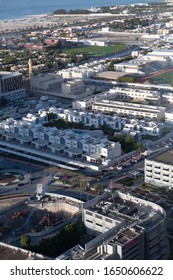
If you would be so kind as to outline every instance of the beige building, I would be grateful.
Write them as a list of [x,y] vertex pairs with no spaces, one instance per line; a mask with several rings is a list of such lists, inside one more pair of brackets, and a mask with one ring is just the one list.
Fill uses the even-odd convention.
[[31,90],[42,91],[53,91],[59,89],[60,89],[62,81],[62,80],[61,76],[54,74],[38,74],[40,75],[32,76],[30,79],[30,86]]
[[78,80],[76,80],[69,81],[62,83],[62,93],[64,93],[70,95],[75,95],[84,93],[86,90],[86,88],[82,80],[76,79]]

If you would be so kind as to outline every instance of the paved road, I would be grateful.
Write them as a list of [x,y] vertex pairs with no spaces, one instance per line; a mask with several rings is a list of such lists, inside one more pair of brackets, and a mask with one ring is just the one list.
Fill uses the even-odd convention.
[[23,185],[23,186],[18,187],[18,190],[16,190],[16,186],[4,187],[0,189],[0,193],[3,194],[14,193],[18,194],[19,193],[27,193],[31,194],[35,193],[36,187],[40,180],[45,176],[45,172],[43,167],[40,166],[40,167],[34,164],[29,164],[24,161],[18,161],[14,159],[7,159],[3,157],[1,157],[0,164],[0,168],[3,169],[14,169],[19,171],[19,174],[21,170],[22,171],[26,172],[26,174],[31,176],[33,180],[33,184],[28,183]]
[[[44,167],[39,167],[32,164],[30,164],[23,162],[18,162],[16,163],[13,159],[12,161],[8,159],[2,158],[1,157],[0,164],[1,168],[13,168],[26,171],[27,172],[31,174],[33,179],[33,183],[31,184],[29,183],[19,187],[17,191],[15,188],[8,190],[4,190],[4,194],[13,193],[24,193],[24,194],[28,193],[31,195],[35,194],[37,185],[47,174],[48,176],[48,171],[46,172]],[[102,183],[106,189],[109,185],[111,180],[118,179],[124,175],[130,175],[128,174],[135,171],[139,168],[143,168],[144,166],[144,160],[141,160],[141,161],[132,165],[127,167],[120,171],[114,171],[108,176],[103,176],[105,177],[98,179],[100,180],[95,180],[90,184],[92,185],[96,183]],[[83,192],[70,190],[66,188],[61,188],[49,187],[47,192],[52,192],[64,194],[68,195],[84,200],[88,200],[90,196],[86,194],[81,193]],[[156,155],[158,155],[170,149],[172,149],[172,147],[167,148],[163,147],[159,149],[154,147],[156,146],[154,144],[152,147],[152,152],[150,156],[147,158],[151,159]]]
[[54,193],[68,196],[79,199],[79,200],[86,201],[93,199],[95,196],[91,194],[80,191],[75,190],[63,187],[61,188],[58,187],[57,189],[50,187],[48,188],[48,192],[50,192]]

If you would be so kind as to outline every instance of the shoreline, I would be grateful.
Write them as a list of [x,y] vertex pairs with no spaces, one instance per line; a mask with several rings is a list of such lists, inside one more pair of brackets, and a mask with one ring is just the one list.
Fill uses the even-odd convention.
[[24,16],[14,18],[10,18],[0,19],[0,23],[5,22],[12,22],[21,21],[34,18],[40,18],[50,16],[52,16],[52,14],[48,13],[47,14],[45,13],[43,14],[31,14]]
[[[96,16],[96,14],[74,14],[68,15],[64,14],[64,15],[43,14],[38,14],[40,15],[32,15],[18,19],[2,20],[0,20],[0,35],[5,34],[3,33],[18,32],[31,29],[33,29],[32,28],[36,30],[39,28],[50,28],[51,26],[55,26],[55,27],[62,24],[68,23],[72,24],[76,22],[76,19],[78,22],[82,22],[83,20],[93,18],[93,15]],[[101,14],[98,16],[103,17],[103,14]],[[106,17],[107,15],[106,13],[104,16]]]
[[[58,7],[58,4],[56,8],[51,7],[51,12],[49,7],[48,10],[49,11],[44,11],[40,12],[37,10],[33,15],[31,10],[30,9],[31,14],[17,15],[12,15],[8,17],[8,16],[4,18],[3,17],[1,18],[0,16],[0,22],[8,21],[13,20],[18,20],[34,16],[40,17],[44,15],[53,15],[54,10],[63,9],[67,11],[72,10],[77,10],[79,9],[84,10],[88,10],[92,8],[99,8],[103,6],[103,7],[120,6],[126,6],[138,4],[140,5],[140,4],[144,5],[150,2],[149,1],[149,0],[140,0],[139,2],[136,0],[123,0],[124,3],[119,3],[118,0],[115,0],[115,2],[112,0],[112,4],[108,2],[107,4],[105,0],[103,5],[102,2],[100,3],[88,3],[89,6],[87,7],[80,7],[80,4],[79,7],[74,6],[72,7],[68,5],[66,5],[63,7]],[[156,2],[159,0],[152,0],[152,2]],[[6,14],[6,8],[5,10],[2,14]],[[1,16],[1,12],[0,15]]]
[[0,20],[0,32],[3,33],[1,32],[19,31],[23,29],[32,28],[38,26],[36,27],[44,26],[42,27],[47,27],[55,23],[52,19],[51,15],[47,14],[42,14],[38,15],[34,14],[36,15],[29,15],[26,17],[18,18],[16,19]]

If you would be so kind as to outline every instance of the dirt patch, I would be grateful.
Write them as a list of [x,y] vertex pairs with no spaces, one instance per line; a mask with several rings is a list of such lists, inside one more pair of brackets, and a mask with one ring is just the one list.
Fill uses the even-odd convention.
[[0,174],[0,184],[6,183],[10,183],[13,182],[16,178],[17,180],[17,176],[14,174]]

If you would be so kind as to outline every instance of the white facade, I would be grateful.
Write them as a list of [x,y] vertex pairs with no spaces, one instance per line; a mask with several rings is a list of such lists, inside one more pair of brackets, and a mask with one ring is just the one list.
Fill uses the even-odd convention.
[[[121,156],[121,146],[119,142],[116,143],[108,141],[101,131],[91,131],[63,130],[59,130],[55,128],[45,127],[41,125],[45,122],[45,114],[41,113],[40,118],[35,119],[32,115],[28,115],[25,119],[20,121],[16,121],[12,119],[8,119],[0,123],[1,135],[2,139],[6,141],[11,141],[17,145],[20,151],[20,146],[17,144],[24,145],[30,145],[26,147],[33,149],[32,153],[35,154],[34,149],[41,150],[49,154],[53,153],[58,156],[72,158],[91,162],[95,164],[102,164],[106,165],[110,162],[108,161],[120,156]],[[35,122],[39,123],[36,126]]]
[[145,159],[145,183],[147,183],[158,186],[159,187],[165,187],[171,189],[173,189],[173,163],[170,162],[169,164],[167,163],[163,160],[163,162],[155,160],[153,160]]
[[144,67],[146,65],[146,61],[140,62],[139,59],[134,59],[134,60],[122,62],[115,65],[115,70],[119,72],[132,73],[141,74],[145,74],[145,71],[141,68]]
[[82,40],[82,41],[84,45],[95,46],[105,46],[108,44],[104,41],[92,40]]
[[51,107],[48,112],[50,113],[54,113],[56,115],[57,119],[63,119],[66,121],[76,123],[82,123],[86,126],[95,126],[95,128],[98,128],[104,125],[106,125],[116,131],[119,131],[123,129],[127,129],[131,132],[140,132],[141,135],[146,136],[151,136],[158,137],[161,135],[164,125],[165,124],[154,121],[139,120],[134,118],[133,119],[129,118],[124,118],[119,116],[115,114],[112,116],[106,115],[101,113],[97,113],[89,112],[85,110],[75,111],[77,110],[55,108]]
[[85,98],[84,100],[77,100],[73,102],[72,101],[72,105],[73,109],[77,110],[86,109],[90,108],[95,101],[95,97],[87,97],[89,98]]
[[149,136],[160,137],[162,130],[164,126],[164,124],[155,122],[153,121],[149,121],[149,122],[141,120],[131,119],[130,120],[126,120],[122,121],[123,127],[130,130],[135,132],[139,132],[144,136]]
[[169,34],[171,35],[164,36],[163,40],[167,43],[173,43],[173,35]]
[[66,69],[61,69],[63,70],[58,71],[58,74],[62,76],[62,78],[66,79],[75,78],[79,79],[79,78],[83,79],[84,78],[89,78],[93,76],[94,75],[107,70],[109,65],[109,63],[106,63],[106,62],[102,64],[102,61],[97,62],[87,63],[81,65]]
[[162,123],[158,123],[151,121],[149,122],[141,121],[137,124],[136,129],[136,130],[141,132],[143,136],[147,135],[148,136],[160,137],[162,132],[162,128],[163,130],[164,124]]
[[110,89],[107,94],[108,94],[108,98],[110,96],[114,97],[123,98],[123,99],[128,98],[136,100],[147,100],[158,101],[160,97],[160,94],[156,91],[152,90],[148,90],[135,88],[131,87],[133,88],[128,87],[130,88],[115,87],[117,88]]
[[90,126],[94,125],[97,128],[105,124],[114,129],[115,130],[120,130],[121,128],[121,118],[118,116],[109,116],[99,113],[101,114],[96,114],[82,110],[84,111],[79,111],[68,109],[62,110],[64,109],[56,108],[50,108],[49,111],[50,113],[54,113],[58,119],[61,118],[67,121],[77,123],[82,123],[86,126]]
[[173,93],[169,92],[171,93],[163,93],[162,96],[163,101],[168,103],[173,104]]
[[121,102],[106,100],[98,100],[100,99],[96,100],[92,106],[92,109],[95,110],[99,110],[105,112],[115,112],[119,114],[126,115],[131,115],[135,116],[139,118],[146,117],[159,120],[164,119],[165,115],[165,109],[164,107],[152,106],[148,105],[136,104],[125,102]]
[[165,122],[169,124],[173,124],[173,110],[169,110],[168,112],[165,112]]

